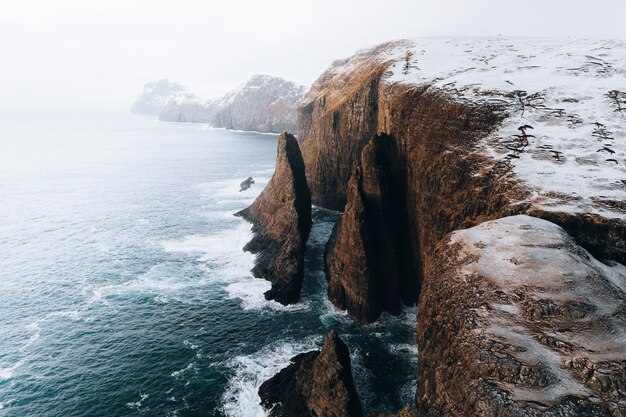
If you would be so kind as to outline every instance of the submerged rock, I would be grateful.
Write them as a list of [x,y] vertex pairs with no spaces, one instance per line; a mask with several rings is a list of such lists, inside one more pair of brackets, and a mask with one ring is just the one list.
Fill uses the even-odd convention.
[[256,183],[255,182],[252,177],[248,177],[247,179],[242,182],[241,182],[239,192],[244,191],[250,188],[252,184]]
[[299,301],[304,271],[304,251],[311,227],[311,200],[309,188],[306,181],[304,164],[296,138],[285,131],[279,137],[275,172],[270,182],[251,206],[237,214],[252,222],[255,236],[243,249],[257,254],[253,274],[257,277],[266,279],[272,283],[271,289],[265,293],[266,299],[274,300],[286,305]]
[[291,364],[261,385],[259,392],[263,406],[271,417],[361,417],[362,411],[359,398],[354,386],[351,369],[351,363],[348,348],[335,331],[331,331],[327,336],[321,350],[300,354],[291,359]]
[[417,404],[449,416],[620,416],[626,412],[626,268],[618,264],[612,267],[599,262],[572,240],[562,228],[545,220],[526,216],[515,216],[487,222],[469,229],[455,232],[441,242],[428,270],[421,295],[417,329],[419,356]]

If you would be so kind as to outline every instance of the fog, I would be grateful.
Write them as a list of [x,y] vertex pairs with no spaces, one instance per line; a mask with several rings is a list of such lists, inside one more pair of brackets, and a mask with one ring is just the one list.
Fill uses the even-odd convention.
[[0,8],[0,109],[112,109],[127,110],[145,82],[163,78],[179,81],[204,98],[220,95],[257,72],[280,76],[308,85],[335,59],[351,55],[355,50],[391,39],[421,36],[531,36],[613,38],[626,39],[626,2],[620,0],[553,0],[495,1],[483,0],[376,1],[366,0],[355,1],[323,0],[302,2],[235,0],[226,1],[98,0],[23,0],[17,1],[1,0]]

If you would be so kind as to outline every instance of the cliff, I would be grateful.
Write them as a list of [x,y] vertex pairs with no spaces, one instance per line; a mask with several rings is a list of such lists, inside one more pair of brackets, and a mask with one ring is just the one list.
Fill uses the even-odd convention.
[[172,82],[166,79],[162,79],[154,82],[147,83],[144,87],[142,92],[137,98],[131,108],[131,112],[137,114],[145,114],[158,115],[159,113],[170,97],[186,92],[184,87],[178,83]]
[[238,214],[253,223],[254,238],[246,245],[244,249],[257,254],[253,274],[257,277],[269,280],[273,285],[265,294],[266,299],[275,300],[285,305],[299,301],[304,271],[304,252],[311,226],[311,202],[310,191],[306,181],[303,161],[297,141],[293,135],[283,131],[278,140],[276,167],[272,178],[266,187],[252,205]]
[[216,127],[231,129],[279,133],[285,130],[296,131],[296,115],[297,107],[305,92],[305,88],[294,83],[280,78],[267,75],[255,75],[247,82],[238,88],[230,92],[220,99],[212,102],[209,106],[212,113],[211,123]]
[[620,416],[626,413],[625,389],[626,327],[626,269],[620,265],[610,267],[596,260],[574,242],[563,229],[548,221],[526,216],[513,216],[483,223],[470,229],[454,232],[438,245],[434,261],[430,266],[420,300],[417,341],[420,351],[417,400],[424,407],[437,410],[446,416]]
[[[361,52],[348,59],[337,61],[315,82],[298,109],[298,135],[314,204],[345,211],[328,244],[325,258],[330,300],[358,320],[370,323],[383,311],[397,312],[401,303],[419,305],[419,365],[417,406],[445,415],[619,415],[623,412],[626,351],[623,345],[623,287],[606,284],[625,281],[626,273],[621,264],[605,270],[595,257],[609,264],[626,263],[626,132],[623,121],[626,108],[626,45],[620,42],[497,38],[396,40]],[[518,242],[551,241],[536,252],[520,243],[511,247],[507,259],[528,259],[528,267],[517,270],[516,281],[497,281],[497,272],[483,271],[485,282],[454,268],[459,248],[446,235],[500,218],[504,226],[526,216],[534,216],[542,233],[514,237]],[[517,321],[501,314],[495,297],[506,298],[503,309],[527,314],[512,295],[543,307],[544,296],[552,316],[542,322],[522,316]],[[471,324],[477,307],[485,309],[482,320],[500,320],[497,335],[485,323]],[[559,269],[539,266],[551,258],[559,259]],[[505,241],[501,227],[483,232]],[[593,332],[604,341],[603,345],[593,343]],[[540,389],[555,394],[550,401]]]
[[[624,44],[609,42],[570,42],[499,39],[437,39],[391,42],[358,53],[352,58],[335,62],[313,85],[298,109],[299,137],[314,204],[342,210],[347,202],[349,178],[367,143],[379,134],[391,138],[395,150],[387,153],[385,165],[395,168],[384,173],[389,184],[399,184],[388,199],[395,201],[393,215],[403,226],[386,239],[397,242],[406,252],[404,270],[415,271],[413,290],[402,299],[407,305],[417,301],[423,274],[437,244],[447,233],[507,215],[524,213],[550,220],[564,227],[582,246],[601,259],[626,262],[626,206],[625,136],[621,103],[624,79]],[[327,265],[360,262],[359,256],[335,245]],[[355,241],[361,238],[356,228],[343,241]],[[350,287],[349,278],[343,287]]]
[[208,123],[215,127],[240,130],[279,133],[285,130],[295,131],[297,107],[305,92],[305,88],[283,78],[266,75],[254,75],[250,80],[220,98],[204,101],[197,96],[189,92],[182,85],[163,80],[147,84],[131,110],[135,113],[158,114],[160,121],[184,122]]
[[360,417],[362,413],[359,398],[353,383],[350,358],[348,348],[335,332],[331,331],[327,336],[322,347],[321,351],[314,351],[298,355],[291,359],[291,364],[261,385],[259,392],[263,406],[271,417]]

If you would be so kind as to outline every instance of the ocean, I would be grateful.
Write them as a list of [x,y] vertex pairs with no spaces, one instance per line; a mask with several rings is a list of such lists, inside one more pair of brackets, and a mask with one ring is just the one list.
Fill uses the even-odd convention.
[[[286,366],[293,355],[320,347],[327,330],[335,328],[351,350],[356,385],[366,413],[396,410],[414,400],[418,356],[415,344],[415,309],[408,309],[396,318],[385,314],[378,322],[366,326],[355,323],[327,302],[323,262],[324,245],[340,213],[313,208],[313,227],[306,254],[306,273],[301,302],[288,307],[263,299],[270,283],[250,276],[254,257],[241,249],[251,237],[251,225],[232,214],[250,205],[271,177],[276,156],[277,135],[220,130],[201,124],[168,123],[129,114],[23,113],[0,114],[0,416],[210,416],[251,417],[264,416],[256,391],[262,382]],[[240,193],[239,183],[251,175],[256,184]]]

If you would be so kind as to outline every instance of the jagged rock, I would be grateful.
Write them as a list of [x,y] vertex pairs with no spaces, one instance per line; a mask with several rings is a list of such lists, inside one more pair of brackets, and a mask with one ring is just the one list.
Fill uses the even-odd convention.
[[562,228],[545,220],[526,216],[513,216],[487,222],[469,229],[455,232],[441,242],[427,272],[420,300],[417,330],[419,357],[417,403],[447,416],[621,416],[626,412],[626,268],[620,265],[610,267],[596,260],[572,240]]
[[188,92],[178,92],[169,96],[159,113],[159,120],[164,121],[200,123],[210,123],[212,120],[212,112],[208,104],[204,102],[197,96]]
[[252,205],[238,214],[253,223],[254,238],[243,249],[257,254],[253,274],[257,277],[266,279],[272,283],[272,288],[265,293],[266,299],[275,300],[285,305],[297,302],[299,300],[303,277],[305,245],[312,225],[310,192],[305,177],[305,170],[297,140],[293,135],[283,132],[279,137],[275,172],[269,183]]
[[213,114],[211,123],[216,127],[223,127],[229,129],[279,133],[284,130],[295,131],[296,127],[296,117],[297,107],[305,92],[305,88],[283,78],[266,75],[256,75],[243,85],[225,95],[222,99],[213,101],[210,106]]
[[360,417],[362,412],[359,398],[354,386],[351,370],[351,363],[348,348],[334,330],[327,335],[321,351],[314,351],[298,355],[291,359],[291,364],[276,375],[262,384],[259,391],[263,406],[271,417]]
[[244,191],[250,188],[252,184],[256,183],[255,182],[252,177],[248,177],[247,179],[243,181],[240,185],[240,190],[238,191]]
[[387,136],[376,136],[363,149],[360,161],[356,162],[348,185],[347,200],[343,216],[336,226],[327,245],[325,263],[329,298],[337,307],[347,310],[351,317],[366,323],[376,320],[384,310],[394,314],[400,313],[402,300],[411,306],[417,294],[415,274],[411,264],[406,262],[405,249],[409,247],[403,201],[393,197],[399,195],[403,184],[394,184],[393,179],[401,177],[394,172],[396,155],[393,139]]
[[165,79],[164,79],[148,83],[144,86],[143,90],[131,108],[131,113],[142,114],[149,114],[158,115],[161,110],[171,96],[181,93],[185,93],[185,88],[179,84]]
[[297,106],[304,95],[305,88],[290,81],[267,75],[254,75],[249,81],[220,98],[204,101],[197,96],[189,92],[182,85],[164,80],[146,84],[142,93],[131,109],[135,113],[158,114],[161,121],[208,123],[215,127],[240,130],[279,133],[284,130],[295,131]]
[[[368,314],[378,307],[368,297],[373,265],[384,255],[365,250],[374,235],[368,225],[380,220],[369,209],[364,190],[363,152],[371,138],[381,134],[391,138],[394,145],[393,171],[382,170],[389,183],[406,185],[391,191],[395,217],[406,218],[405,256],[400,257],[416,271],[414,287],[446,281],[439,270],[446,265],[437,246],[448,233],[507,216],[528,214],[559,224],[580,245],[600,260],[626,263],[626,138],[616,85],[626,70],[626,44],[612,41],[543,41],[502,38],[486,39],[436,39],[388,42],[334,63],[313,85],[298,109],[298,135],[314,204],[346,212],[330,243],[326,266],[349,273],[364,272],[360,277],[331,279],[329,290],[336,300],[356,299],[354,310]],[[500,384],[507,382],[516,363],[505,360],[487,363],[488,379],[467,370],[476,370],[485,358],[464,362],[443,333],[424,333],[419,343],[432,343],[424,353],[420,344],[420,367],[429,370],[417,385],[429,395],[418,397],[420,403],[450,406],[455,401],[468,411],[468,416],[547,415],[581,416],[593,412],[606,415],[605,397],[560,397],[551,410],[528,401],[525,406],[534,414],[508,412],[519,405]],[[452,336],[463,323],[449,322],[449,317],[464,320],[462,313],[479,284],[443,291],[427,316],[431,326],[440,323],[450,326]],[[524,377],[533,384],[556,384],[540,370],[523,369]],[[569,305],[561,308],[570,315],[591,314],[582,306]],[[589,384],[616,386],[601,371]],[[608,364],[605,372],[624,379],[623,368]],[[535,314],[554,311],[553,304],[540,304]],[[564,280],[562,274],[543,275],[545,282]],[[560,348],[560,342],[546,337],[539,343]],[[514,334],[517,324],[513,319],[502,326]],[[361,167],[360,180],[350,181],[356,165]],[[457,384],[446,384],[438,366]],[[335,250],[340,246],[358,249],[351,253]],[[453,369],[465,375],[457,380],[449,372]],[[441,376],[435,391],[427,385]],[[585,366],[573,361],[582,376]],[[484,386],[498,388],[497,394],[487,390]],[[461,303],[445,304],[446,297]],[[601,335],[615,342],[615,335]],[[603,329],[602,319],[593,325]],[[467,394],[467,398],[458,398],[457,392]]]

